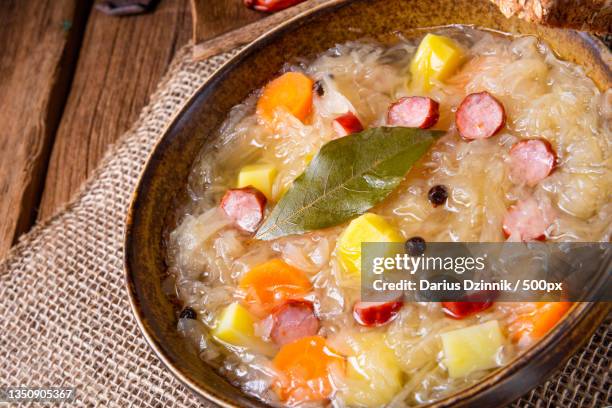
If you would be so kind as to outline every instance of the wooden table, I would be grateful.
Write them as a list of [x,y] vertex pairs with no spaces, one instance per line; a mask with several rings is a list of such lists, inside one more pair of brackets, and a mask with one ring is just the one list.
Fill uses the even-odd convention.
[[[0,8],[0,217],[0,260],[12,244],[37,221],[48,219],[66,204],[97,165],[106,150],[136,119],[178,49],[192,39],[192,24],[195,28],[198,43],[210,37],[216,39],[197,49],[216,50],[227,46],[229,42],[247,43],[269,28],[287,19],[290,14],[334,0],[310,0],[261,20],[266,15],[245,8],[240,0],[193,0],[196,22],[192,21],[190,0],[161,0],[152,13],[127,17],[110,17],[94,8],[94,0],[54,0],[50,2],[31,0],[4,0]],[[240,27],[245,27],[228,35],[221,34]]]
[[[193,34],[189,0],[161,0],[153,12],[129,17],[111,17],[97,10],[91,0],[56,0],[49,2],[30,0],[5,0],[0,7],[0,158],[0,259],[4,256],[11,245],[38,220],[47,220],[64,206],[96,166],[105,151],[136,119],[178,49],[189,42]],[[210,4],[208,12],[198,16],[199,39],[207,35],[211,37],[259,19],[264,15],[244,8],[241,0],[204,0]]]

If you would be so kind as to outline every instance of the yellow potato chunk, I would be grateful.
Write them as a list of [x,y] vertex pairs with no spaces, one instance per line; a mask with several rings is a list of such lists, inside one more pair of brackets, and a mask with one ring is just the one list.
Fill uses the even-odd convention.
[[270,164],[254,164],[252,165],[247,165],[240,170],[238,177],[238,183],[237,187],[240,188],[250,186],[254,187],[263,193],[269,201],[272,197],[272,187],[277,174],[277,170],[275,166]]
[[441,334],[444,354],[444,358],[443,362],[447,368],[450,378],[456,378],[464,377],[475,371],[490,369],[498,366],[497,357],[499,351],[503,344],[503,337],[497,320],[492,320],[487,322],[451,331]]
[[238,303],[232,303],[223,310],[212,333],[213,337],[222,343],[232,346],[241,347],[254,351],[263,353],[269,355],[273,355],[273,347],[262,340],[255,335],[254,330],[255,319],[247,309]]
[[379,215],[371,213],[366,213],[353,220],[342,233],[338,241],[336,250],[339,261],[346,274],[350,277],[359,277],[361,270],[361,244],[364,242],[403,242],[402,237],[396,228],[389,224],[384,218]]
[[464,58],[464,52],[460,45],[450,38],[443,36],[431,34],[427,34],[421,42],[411,63],[410,69],[413,80],[421,84],[425,88],[429,88],[434,80],[442,81],[452,75],[460,65]]
[[394,353],[385,343],[385,336],[381,333],[371,332],[355,334],[349,341],[353,354],[347,358],[346,377],[341,392],[342,398],[347,405],[358,407],[380,407],[386,405],[402,388],[402,372]]

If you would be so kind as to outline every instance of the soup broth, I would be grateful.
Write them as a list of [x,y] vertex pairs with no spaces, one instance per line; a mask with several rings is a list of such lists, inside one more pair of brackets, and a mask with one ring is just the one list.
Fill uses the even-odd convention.
[[[338,45],[314,58],[287,64],[278,78],[232,109],[213,143],[204,147],[190,174],[185,201],[177,207],[176,224],[169,228],[166,241],[169,276],[164,288],[184,306],[177,328],[193,345],[201,358],[247,392],[273,405],[357,407],[412,406],[434,401],[481,380],[487,373],[505,364],[544,335],[569,308],[570,303],[492,302],[465,310],[462,305],[437,303],[361,302],[359,279],[347,271],[341,243],[350,224],[361,231],[371,227],[382,237],[420,242],[494,242],[530,240],[608,242],[612,231],[610,127],[612,92],[599,90],[580,67],[561,60],[536,37],[514,37],[467,27],[450,27],[433,31],[434,36],[414,39],[400,38],[390,46],[361,40]],[[362,215],[330,227],[263,241],[253,235],[324,145],[348,134],[385,126],[426,127],[444,132],[387,197]],[[471,338],[475,343],[470,346],[462,343]]]

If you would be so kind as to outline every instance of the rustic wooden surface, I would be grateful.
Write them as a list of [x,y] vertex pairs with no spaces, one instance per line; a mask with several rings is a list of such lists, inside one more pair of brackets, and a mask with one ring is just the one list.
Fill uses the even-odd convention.
[[[263,13],[257,12],[245,7],[242,0],[224,1],[217,2],[213,0],[191,0],[192,13],[193,19],[193,35],[195,44],[199,44],[230,31],[243,27],[248,24],[259,20],[269,15]],[[246,31],[246,28],[238,31]],[[237,34],[234,31],[232,35]]]
[[39,219],[48,218],[69,199],[96,166],[109,144],[113,143],[135,120],[178,48],[187,43],[191,35],[191,20],[188,0],[163,0],[152,13],[125,17],[109,16],[92,9],[85,33],[70,93],[56,137],[46,178],[44,191],[38,215]]
[[38,1],[14,0],[4,0],[0,6],[0,217],[0,257],[5,253],[18,236],[29,228],[35,218],[35,211],[42,190],[49,153],[52,147],[55,131],[61,118],[62,107],[69,91],[70,79],[78,51],[80,39],[89,6],[85,0],[55,0],[52,7],[48,3],[44,7]]
[[[280,25],[284,22],[305,11],[326,4],[332,4],[341,1],[335,0],[309,0],[284,10],[268,15],[264,19],[260,19],[263,15],[240,7],[237,15],[244,16],[244,19],[240,18],[241,24],[233,24],[242,28],[212,37],[208,34],[213,18],[207,12],[209,5],[209,0],[192,0],[193,14],[196,18],[194,20],[194,59],[204,59],[230,49],[250,43],[271,29]],[[243,24],[252,20],[247,26]]]
[[[35,221],[48,219],[65,204],[97,165],[104,152],[135,120],[178,49],[193,38],[190,0],[161,0],[152,13],[127,17],[113,17],[105,15],[93,7],[94,0],[57,0],[49,3],[32,0],[5,0],[0,5],[0,157],[0,252],[1,259],[20,234],[29,229]],[[198,38],[203,41],[266,16],[243,7],[242,0],[208,0],[199,20]]]
[[[107,148],[133,123],[171,61],[174,53],[192,37],[191,9],[189,0],[162,0],[152,14],[120,18],[108,16],[96,11],[92,12],[86,30],[73,84],[54,145],[39,211],[39,219],[47,219],[70,198],[95,167]],[[244,7],[241,0],[207,0],[208,7],[200,9],[199,40],[212,37],[260,18],[262,14],[250,10]]]

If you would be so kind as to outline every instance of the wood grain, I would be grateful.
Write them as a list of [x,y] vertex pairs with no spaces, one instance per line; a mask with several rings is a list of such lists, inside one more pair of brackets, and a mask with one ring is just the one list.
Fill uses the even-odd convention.
[[209,57],[251,42],[266,32],[276,27],[307,10],[329,4],[340,3],[338,0],[309,0],[273,14],[260,14],[260,19],[245,26],[240,28],[212,38],[206,35],[208,24],[206,20],[199,16],[204,16],[208,2],[207,0],[192,0],[193,14],[198,16],[194,21],[194,59],[197,60],[209,58]]
[[37,217],[42,220],[52,215],[68,201],[96,166],[106,150],[136,119],[178,49],[189,41],[191,34],[191,20],[188,0],[163,0],[152,13],[127,17],[116,17],[108,16],[94,9],[89,18],[72,87],[57,134],[46,179],[44,192]]
[[[198,44],[227,32],[243,27],[248,24],[259,20],[267,16],[267,14],[255,11],[248,8],[243,4],[243,0],[227,0],[221,1],[199,0],[191,0],[192,13],[193,19],[193,35],[194,43]],[[244,32],[244,29],[239,30]]]
[[35,209],[41,193],[50,150],[69,87],[73,69],[78,54],[79,44],[88,11],[91,5],[89,1],[77,0],[58,0],[51,2],[43,2],[16,0],[5,0],[0,8],[0,133],[0,227],[0,259],[20,234],[28,229],[35,218]]

